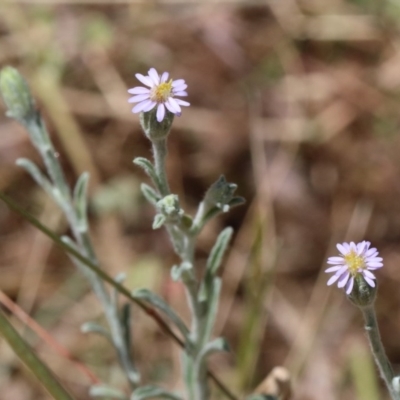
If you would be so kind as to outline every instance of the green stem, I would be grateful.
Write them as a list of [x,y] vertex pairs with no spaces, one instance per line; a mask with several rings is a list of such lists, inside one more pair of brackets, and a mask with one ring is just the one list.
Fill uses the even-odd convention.
[[372,305],[367,307],[360,307],[365,321],[365,327],[374,358],[380,372],[381,376],[385,382],[391,396],[392,400],[400,400],[400,394],[396,392],[394,388],[392,383],[394,376],[393,372],[392,367],[386,355],[381,339],[378,325],[374,308]]
[[35,375],[38,380],[52,396],[55,400],[75,400],[66,390],[48,368],[37,356],[31,348],[18,333],[11,324],[1,309],[0,310],[0,333],[12,348],[17,355],[30,371]]
[[154,165],[157,177],[158,177],[159,185],[158,189],[159,189],[161,195],[164,197],[170,194],[170,190],[166,174],[165,161],[167,154],[166,138],[162,138],[164,139],[152,140],[152,144],[154,160]]
[[[53,241],[57,245],[69,254],[84,264],[100,278],[104,281],[108,283],[126,298],[137,305],[139,307],[151,318],[157,323],[159,327],[181,347],[183,348],[184,344],[181,340],[170,327],[158,314],[154,309],[138,299],[132,296],[129,290],[117,282],[103,270],[101,269],[90,260],[74,248],[64,242],[55,234],[29,213],[23,209],[7,196],[0,191],[0,199],[12,210],[25,219]],[[225,395],[227,397],[232,400],[239,400],[219,379],[213,372],[208,371],[208,375]]]

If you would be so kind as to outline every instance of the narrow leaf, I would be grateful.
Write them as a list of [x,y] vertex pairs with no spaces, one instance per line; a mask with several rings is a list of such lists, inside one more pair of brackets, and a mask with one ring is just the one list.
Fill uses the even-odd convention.
[[[37,165],[28,159],[24,158],[19,158],[16,162],[17,165],[23,168],[28,172],[38,185],[44,189],[48,195],[54,198],[52,185],[48,178],[44,176],[40,170]],[[58,204],[60,199],[55,199]]]
[[214,277],[217,273],[228,245],[233,233],[233,229],[231,227],[227,227],[220,233],[216,241],[216,242],[211,251],[208,259],[206,269],[209,274]]
[[185,338],[188,340],[189,332],[183,321],[181,319],[170,307],[162,298],[147,289],[138,289],[133,292],[132,295],[134,298],[144,300],[148,302],[167,316],[176,326],[180,331]]
[[131,400],[142,400],[150,398],[161,398],[173,400],[182,400],[182,398],[178,395],[156,386],[148,385],[149,386],[139,387],[133,392],[131,396]]
[[66,390],[45,364],[38,358],[36,354],[14,328],[0,308],[0,334],[8,343],[20,359],[26,366],[29,369],[55,400],[75,400]]
[[141,186],[141,190],[144,196],[149,203],[156,207],[157,203],[160,199],[160,197],[155,190],[148,185],[144,183],[142,183]]
[[143,157],[138,157],[133,160],[133,163],[137,165],[142,168],[151,179],[156,187],[159,187],[159,183],[155,169],[152,163],[147,159]]
[[95,333],[105,337],[109,340],[111,340],[111,338],[108,331],[102,326],[94,322],[90,321],[87,322],[81,325],[81,332],[86,334],[87,333]]
[[231,350],[227,342],[224,338],[217,338],[212,341],[206,344],[201,351],[199,355],[200,362],[201,362],[205,361],[206,357],[207,357],[213,353],[223,351],[227,351]]
[[121,391],[117,389],[107,385],[95,385],[91,387],[89,391],[89,395],[93,397],[104,397],[111,398],[115,399],[128,400],[128,397]]
[[73,196],[73,200],[77,215],[78,219],[78,228],[80,232],[87,232],[88,228],[87,215],[87,190],[89,178],[89,173],[85,172],[80,175],[80,176],[75,186]]
[[221,278],[215,277],[212,282],[211,290],[209,292],[207,300],[207,318],[205,324],[204,337],[208,340],[210,339],[211,335],[218,309],[219,297],[220,292],[222,284]]

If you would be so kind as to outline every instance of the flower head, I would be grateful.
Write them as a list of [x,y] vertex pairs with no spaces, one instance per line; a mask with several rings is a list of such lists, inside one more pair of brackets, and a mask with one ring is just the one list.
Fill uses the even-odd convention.
[[189,106],[190,103],[174,97],[179,96],[187,96],[185,80],[181,79],[176,80],[168,79],[169,73],[165,72],[161,75],[152,67],[148,72],[147,76],[140,74],[135,75],[138,80],[148,87],[135,87],[127,91],[134,95],[127,101],[131,103],[137,103],[132,110],[133,113],[148,112],[157,106],[157,121],[160,122],[164,119],[166,109],[177,116],[181,116],[181,106]]
[[376,248],[370,248],[371,243],[367,241],[363,241],[363,242],[356,244],[354,242],[338,244],[336,246],[340,253],[340,255],[335,257],[329,257],[327,262],[334,265],[325,270],[326,273],[335,273],[327,282],[328,286],[338,281],[338,287],[341,288],[345,287],[346,294],[350,294],[353,288],[355,277],[361,275],[370,287],[375,287],[375,276],[371,271],[381,268],[383,265],[381,257],[378,257],[379,254]]

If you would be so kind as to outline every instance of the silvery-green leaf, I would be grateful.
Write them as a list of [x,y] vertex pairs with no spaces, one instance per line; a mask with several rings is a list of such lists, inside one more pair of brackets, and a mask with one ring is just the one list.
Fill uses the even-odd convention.
[[233,229],[231,227],[227,227],[220,233],[212,249],[208,258],[207,263],[206,270],[211,276],[215,276],[217,273],[228,245],[233,233]]
[[131,303],[127,303],[122,306],[121,315],[121,325],[123,328],[123,333],[124,339],[128,349],[131,349]]
[[94,322],[90,321],[87,322],[81,325],[81,329],[80,327],[82,333],[95,333],[103,336],[107,338],[107,339],[111,339],[108,331],[102,326]]
[[201,362],[205,361],[206,357],[207,357],[213,353],[223,351],[229,351],[230,349],[229,345],[225,339],[220,337],[221,338],[217,338],[210,342],[205,345],[201,351],[198,358],[199,358],[200,362]]
[[127,400],[128,398],[123,392],[118,389],[112,387],[107,385],[99,384],[100,385],[95,385],[91,386],[89,391],[89,395],[93,397],[104,397],[115,399]]
[[218,309],[219,297],[220,292],[222,284],[221,279],[217,277],[213,277],[212,284],[208,293],[208,298],[206,299],[207,303],[207,318],[205,323],[204,336],[208,340],[210,339],[211,335]]
[[189,332],[183,321],[181,319],[170,307],[163,299],[154,293],[147,289],[138,289],[133,292],[132,295],[135,298],[147,301],[149,303],[168,317],[176,326],[180,331],[186,340],[188,338]]
[[187,262],[184,262],[179,265],[174,265],[171,269],[171,278],[175,281],[177,281],[181,279],[182,274],[184,274],[186,273],[193,268],[193,265],[191,263]]
[[156,214],[153,221],[152,228],[154,230],[158,229],[163,226],[166,220],[166,218],[164,215],[160,214]]
[[262,394],[255,394],[246,398],[246,400],[277,400],[279,399],[275,396]]
[[51,178],[53,185],[57,187],[60,191],[63,198],[68,199],[70,198],[70,190],[66,182],[65,178],[64,173],[61,167],[53,146],[50,143],[41,153],[46,166],[47,172]]
[[157,187],[159,187],[159,184],[156,172],[154,167],[152,163],[147,159],[143,157],[138,157],[133,160],[133,163],[141,167],[151,179],[156,186]]
[[[34,163],[28,159],[24,158],[19,158],[16,162],[17,165],[23,168],[28,172],[38,185],[42,187],[46,192],[48,194],[53,198],[53,188],[51,183],[47,177],[45,177],[35,163]],[[56,199],[56,200],[58,204],[58,199]]]
[[131,396],[130,400],[142,400],[152,398],[160,398],[174,400],[182,400],[182,398],[178,395],[156,386],[152,385],[140,387],[135,389]]
[[227,227],[220,233],[210,253],[209,257],[207,261],[206,270],[201,287],[199,291],[199,300],[203,302],[207,300],[208,294],[212,285],[213,278],[217,273],[220,266],[230,240],[233,233],[233,228]]
[[76,212],[78,219],[78,228],[80,232],[86,232],[88,228],[87,219],[87,190],[89,178],[89,174],[85,171],[79,178],[75,186],[73,196],[73,200]]
[[155,190],[148,185],[144,183],[142,183],[141,186],[141,190],[143,194],[146,199],[150,203],[155,207],[156,207],[157,203],[160,199],[160,197]]

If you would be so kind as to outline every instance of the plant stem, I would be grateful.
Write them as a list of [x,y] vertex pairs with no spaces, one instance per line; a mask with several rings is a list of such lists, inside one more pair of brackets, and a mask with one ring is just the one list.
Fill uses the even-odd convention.
[[400,400],[400,394],[396,392],[393,386],[392,381],[394,377],[392,367],[386,355],[381,339],[378,325],[375,312],[373,305],[365,307],[359,307],[362,311],[365,323],[365,327],[374,358],[380,372],[381,376],[385,382],[391,396],[392,400]]
[[55,400],[75,400],[66,390],[48,368],[37,356],[31,348],[18,333],[9,321],[2,310],[0,308],[0,333],[12,348],[17,355],[21,360],[51,395]]
[[157,177],[158,177],[159,188],[160,194],[164,197],[170,194],[170,190],[167,178],[165,165],[165,161],[167,154],[166,138],[155,140],[152,141],[153,154],[154,158],[154,165]]

